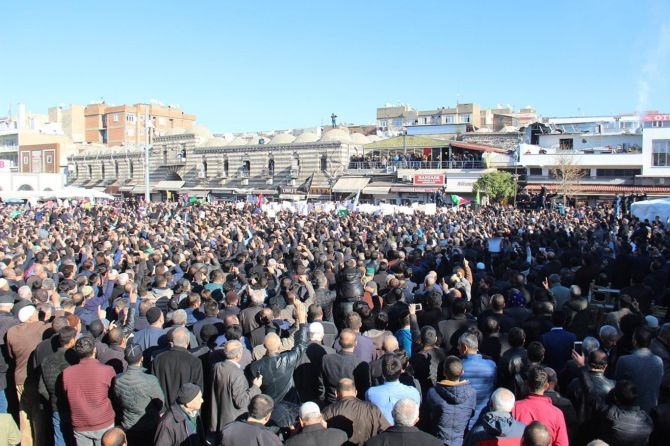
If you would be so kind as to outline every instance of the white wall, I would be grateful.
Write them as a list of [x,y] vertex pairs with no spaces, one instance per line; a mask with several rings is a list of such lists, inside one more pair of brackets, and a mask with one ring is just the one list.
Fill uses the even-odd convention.
[[40,174],[11,172],[0,172],[0,187],[2,191],[18,191],[21,186],[26,185],[31,186],[34,191],[42,191],[46,189],[55,190],[60,190],[64,187],[65,181],[64,175],[60,174],[52,174],[44,173]]
[[643,176],[666,177],[670,177],[670,167],[658,167],[652,166],[652,142],[656,139],[670,139],[670,128],[645,128],[643,132],[643,151],[644,155],[643,164],[643,170],[642,172]]

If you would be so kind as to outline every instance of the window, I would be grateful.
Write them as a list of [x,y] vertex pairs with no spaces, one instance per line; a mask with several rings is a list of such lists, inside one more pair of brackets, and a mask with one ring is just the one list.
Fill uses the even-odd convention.
[[454,120],[454,119],[453,115],[447,115],[445,116],[444,116],[446,125],[447,124],[452,124]]
[[529,172],[528,174],[532,176],[542,176],[543,172],[543,169],[540,167],[531,167],[530,169],[529,167]]
[[113,116],[113,121],[115,122],[119,122],[119,113],[114,113]]
[[326,171],[328,167],[328,161],[327,154],[326,156],[325,154],[321,156],[320,161],[320,170],[322,171]]
[[127,114],[126,115],[126,121],[131,123],[134,122],[135,122],[135,114],[129,113]]
[[461,114],[459,117],[460,123],[470,123],[471,121],[471,114]]
[[652,140],[652,166],[659,166],[666,167],[670,166],[670,140]]
[[87,166],[88,170],[88,177],[89,179],[92,178],[92,166],[90,165]]
[[596,177],[611,177],[620,178],[633,177],[641,174],[641,169],[596,169]]
[[47,155],[46,158],[46,163],[48,164],[52,164],[53,162],[53,156],[51,155]]
[[105,177],[105,167],[103,163],[102,162],[100,166],[101,170],[101,178],[104,179]]
[[117,179],[119,176],[119,166],[118,161],[114,161],[114,175]]
[[571,138],[567,138],[565,139],[559,139],[559,149],[562,150],[573,150],[573,139]]
[[134,165],[132,161],[128,160],[128,163],[129,177],[132,178],[134,174]]

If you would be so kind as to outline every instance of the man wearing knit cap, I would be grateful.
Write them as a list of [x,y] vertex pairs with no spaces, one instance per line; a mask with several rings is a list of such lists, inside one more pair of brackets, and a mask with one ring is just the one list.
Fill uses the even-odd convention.
[[191,383],[185,383],[179,390],[176,401],[170,407],[163,416],[158,427],[154,440],[154,444],[163,446],[200,445],[205,444],[205,431],[199,413],[201,407],[203,403],[203,399],[201,390],[199,386]]

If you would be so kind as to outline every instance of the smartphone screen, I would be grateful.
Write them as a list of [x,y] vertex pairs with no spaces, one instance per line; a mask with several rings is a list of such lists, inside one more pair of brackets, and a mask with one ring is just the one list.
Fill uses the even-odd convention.
[[582,343],[581,341],[576,341],[577,342],[574,342],[573,348],[579,355],[583,354]]
[[422,311],[422,305],[421,303],[417,303],[416,305],[415,303],[415,310],[418,311]]

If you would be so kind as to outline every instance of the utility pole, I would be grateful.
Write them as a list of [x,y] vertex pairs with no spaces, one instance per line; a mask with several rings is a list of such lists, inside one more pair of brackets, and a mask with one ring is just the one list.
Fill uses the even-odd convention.
[[150,136],[149,134],[150,130],[153,126],[149,119],[149,108],[148,104],[145,104],[145,149],[144,153],[145,159],[145,202],[150,202],[150,171],[149,167],[150,157]]

